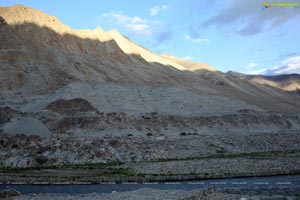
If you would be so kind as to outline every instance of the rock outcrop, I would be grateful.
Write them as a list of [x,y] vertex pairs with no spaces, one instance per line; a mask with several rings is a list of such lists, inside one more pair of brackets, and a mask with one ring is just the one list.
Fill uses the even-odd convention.
[[13,189],[9,189],[7,190],[0,190],[0,196],[1,200],[2,198],[4,199],[17,196],[19,196],[22,194],[18,191]]
[[61,114],[78,114],[88,112],[96,112],[97,110],[87,101],[81,98],[77,98],[68,100],[63,99],[59,99],[49,104],[46,108],[46,109],[51,110],[57,112]]

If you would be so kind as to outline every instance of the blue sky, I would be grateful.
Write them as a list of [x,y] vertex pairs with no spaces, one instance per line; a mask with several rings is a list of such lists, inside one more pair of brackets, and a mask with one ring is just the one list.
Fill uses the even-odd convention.
[[29,0],[1,0],[0,6],[8,6],[16,4],[21,4],[41,10],[57,17],[64,23],[75,29],[93,29],[100,27],[105,30],[115,29],[135,42],[159,54],[169,53],[178,57],[206,63],[224,72],[231,70],[246,73],[258,73],[270,75],[285,73],[300,73],[300,8],[280,8],[275,6],[263,10],[263,0],[226,0],[222,1],[210,0],[164,0],[138,1],[112,0],[108,1],[100,0],[75,0],[53,1]]

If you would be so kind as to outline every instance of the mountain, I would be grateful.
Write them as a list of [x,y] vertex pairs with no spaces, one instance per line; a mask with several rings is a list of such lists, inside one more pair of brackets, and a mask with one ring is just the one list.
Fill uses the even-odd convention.
[[256,75],[249,75],[233,72],[228,72],[228,74],[230,74],[234,76],[246,79],[251,81],[252,82],[260,84],[267,85],[281,89],[287,91],[296,91],[300,90],[300,75],[298,74],[292,74],[276,75],[272,76]]
[[[245,102],[260,109],[275,110],[298,110],[298,97],[263,85],[253,84],[246,80],[232,77],[220,72],[205,64],[197,63],[184,60],[168,55],[158,55],[134,43],[114,30],[106,32],[99,28],[92,30],[74,30],[60,22],[57,18],[34,9],[21,5],[17,5],[10,7],[0,7],[1,25],[1,48],[7,50],[1,51],[0,60],[1,66],[0,89],[15,90],[27,94],[49,94],[73,82],[79,81],[90,82],[111,82],[122,85],[131,84],[135,85],[177,87],[184,88],[199,95],[206,95],[223,96]],[[275,101],[270,105],[269,100]]]
[[[26,71],[26,74],[18,72],[19,77],[24,77],[24,82],[22,86],[29,87],[33,91],[42,92],[46,89],[52,91],[75,80],[92,81],[112,81],[122,83],[180,84],[188,82],[192,77],[179,71],[187,69],[178,63],[165,58],[150,51],[134,43],[114,30],[106,32],[99,28],[92,30],[73,30],[69,27],[63,24],[55,17],[45,14],[40,11],[20,5],[16,5],[11,7],[6,7],[0,8],[1,17],[7,24],[1,26],[8,30],[2,32],[3,36],[10,36],[10,40],[14,41],[19,40],[23,45],[16,48],[6,47],[15,50],[2,53],[5,61],[11,56],[11,64],[17,65],[20,71]],[[0,84],[0,88],[19,88],[20,84],[11,83],[5,79]],[[9,64],[5,69],[6,73],[11,75],[13,70]],[[39,87],[34,86],[29,81],[39,79]],[[56,80],[49,80],[50,77]],[[6,42],[5,37],[2,42]]]
[[253,81],[257,83],[264,84],[279,88],[283,90],[290,91],[295,91],[300,90],[300,75],[298,74],[288,74],[284,75],[269,76],[255,75],[251,75],[247,76],[247,79]]

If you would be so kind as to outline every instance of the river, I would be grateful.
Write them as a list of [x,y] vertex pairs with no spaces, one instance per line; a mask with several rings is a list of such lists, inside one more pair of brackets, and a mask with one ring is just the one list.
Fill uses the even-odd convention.
[[47,194],[45,193],[54,194],[90,194],[94,193],[98,194],[105,193],[111,193],[114,191],[119,192],[130,191],[145,188],[159,189],[166,190],[170,189],[177,190],[191,190],[205,188],[214,185],[217,190],[228,189],[235,189],[246,188],[250,189],[257,188],[287,188],[295,190],[300,192],[300,175],[292,175],[290,176],[281,176],[259,177],[236,178],[220,179],[209,180],[189,181],[176,182],[154,183],[128,183],[116,184],[112,183],[98,184],[56,184],[52,185],[46,184],[26,184],[0,184],[0,189],[15,189],[19,191],[23,194]]

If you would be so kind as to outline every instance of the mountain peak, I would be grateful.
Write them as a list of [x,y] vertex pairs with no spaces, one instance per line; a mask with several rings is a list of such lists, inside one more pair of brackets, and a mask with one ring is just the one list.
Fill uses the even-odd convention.
[[96,33],[104,33],[105,32],[102,28],[98,27],[94,29],[93,32]]
[[59,33],[71,32],[71,28],[63,24],[54,16],[46,14],[43,12],[20,4],[16,4],[16,5],[9,7],[0,7],[0,14],[6,21],[9,25],[29,24],[33,24],[42,27],[46,27],[51,29]]
[[122,36],[122,34],[118,31],[115,29],[111,29],[113,30],[108,30],[110,31],[106,32],[112,35],[118,36]]
[[25,6],[26,5],[20,4],[16,4],[10,7],[12,8],[25,9],[29,8]]

